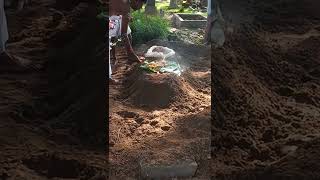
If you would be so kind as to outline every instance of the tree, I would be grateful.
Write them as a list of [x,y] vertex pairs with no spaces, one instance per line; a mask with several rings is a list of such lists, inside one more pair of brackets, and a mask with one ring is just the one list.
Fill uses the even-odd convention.
[[155,5],[155,0],[148,0],[145,8],[145,13],[148,14],[154,14],[152,15],[157,14],[157,9]]
[[170,3],[169,7],[173,9],[178,8],[178,5],[177,0],[170,0]]
[[208,1],[206,0],[201,0],[200,3],[202,7],[206,7],[208,5]]

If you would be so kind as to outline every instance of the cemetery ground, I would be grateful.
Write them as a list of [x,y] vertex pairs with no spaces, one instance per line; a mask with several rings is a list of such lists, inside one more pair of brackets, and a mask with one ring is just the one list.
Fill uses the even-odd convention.
[[[11,39],[8,45],[8,51],[29,60],[40,69],[20,72],[10,68],[1,70],[0,113],[1,117],[0,132],[0,179],[108,179],[108,174],[123,178],[139,179],[141,166],[147,171],[151,160],[161,157],[168,162],[177,159],[183,159],[184,173],[189,173],[196,167],[195,177],[202,179],[212,177],[219,179],[319,179],[319,153],[320,145],[319,138],[320,94],[319,59],[320,25],[317,1],[308,0],[298,1],[270,1],[224,0],[221,6],[227,25],[226,30],[226,42],[222,48],[211,48],[211,55],[204,52],[210,52],[196,44],[191,45],[181,41],[155,40],[135,46],[137,52],[142,53],[153,44],[168,46],[176,50],[185,61],[188,68],[178,79],[171,76],[152,77],[142,73],[134,64],[127,63],[126,54],[120,47],[117,55],[120,61],[115,76],[124,80],[124,84],[110,86],[109,99],[103,94],[107,87],[105,70],[107,60],[103,43],[104,32],[97,32],[102,28],[95,21],[95,4],[79,3],[74,4],[61,1],[64,6],[57,6],[53,0],[42,0],[32,3],[18,14],[8,11],[9,28]],[[105,133],[106,122],[102,122],[100,114],[106,115],[106,101],[112,104],[110,112],[110,131]],[[106,142],[105,135],[110,133],[109,147],[109,165],[105,148],[97,143]],[[211,143],[211,158],[206,151]],[[105,64],[101,63],[101,58],[105,58]],[[137,97],[148,96],[142,100]],[[210,133],[210,138],[208,143],[208,129]],[[154,103],[156,98],[160,104]],[[160,89],[161,93],[153,92]]]

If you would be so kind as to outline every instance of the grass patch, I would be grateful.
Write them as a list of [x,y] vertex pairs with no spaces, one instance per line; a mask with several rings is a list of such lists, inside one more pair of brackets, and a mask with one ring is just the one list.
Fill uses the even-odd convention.
[[133,44],[139,44],[147,42],[154,39],[166,39],[169,34],[169,27],[170,25],[168,21],[158,16],[153,16],[147,15],[142,12],[137,11],[132,13],[133,21],[130,25],[130,26],[132,30]]
[[205,16],[208,14],[206,13],[194,11],[190,8],[185,8],[181,5],[178,4],[179,7],[177,8],[171,8],[169,7],[170,3],[169,1],[160,2],[162,1],[156,1],[156,6],[158,10],[163,9],[167,14],[180,13],[192,13],[199,14]]
[[[199,14],[205,16],[207,16],[207,13],[200,12],[194,11],[190,8],[185,8],[178,4],[179,7],[177,8],[171,8],[169,7],[170,3],[169,1],[156,1],[156,7],[159,12],[160,9],[164,10],[167,15],[173,14],[176,13],[190,13]],[[146,5],[144,5],[141,11],[142,12],[144,12],[145,6]]]

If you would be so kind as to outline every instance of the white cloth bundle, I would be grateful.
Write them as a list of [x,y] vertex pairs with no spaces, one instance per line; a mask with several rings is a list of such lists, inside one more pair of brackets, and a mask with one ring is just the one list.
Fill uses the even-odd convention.
[[4,52],[5,50],[5,45],[9,37],[8,33],[7,24],[4,8],[4,0],[0,0],[0,53]]

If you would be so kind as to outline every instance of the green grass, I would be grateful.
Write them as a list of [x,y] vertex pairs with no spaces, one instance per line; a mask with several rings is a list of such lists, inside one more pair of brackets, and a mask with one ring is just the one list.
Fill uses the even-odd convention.
[[[193,13],[202,15],[206,17],[207,15],[207,13],[197,12],[193,12],[193,10],[189,8],[184,8],[180,5],[179,4],[179,8],[172,8],[174,9],[169,8],[170,1],[168,0],[163,2],[156,0],[156,5],[158,12],[160,9],[164,10],[167,15],[170,14],[168,15],[175,13]],[[145,6],[146,5],[144,5],[141,11],[142,12],[144,12]]]
[[179,4],[179,8],[175,8],[173,9],[169,8],[170,1],[163,1],[165,2],[156,1],[156,6],[158,10],[163,9],[167,14],[178,13],[194,13],[199,14],[204,16],[208,15],[206,13],[198,12],[193,12],[193,10],[189,8],[184,8],[180,5]]
[[169,1],[165,2],[162,2],[156,1],[156,5],[157,9],[168,9],[169,5]]
[[154,39],[166,39],[169,34],[169,27],[170,25],[168,21],[158,16],[154,16],[146,15],[142,12],[137,11],[132,13],[133,18],[133,22],[130,25],[130,26],[132,30],[133,44],[139,44],[147,42]]

